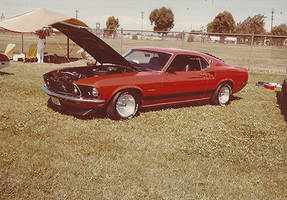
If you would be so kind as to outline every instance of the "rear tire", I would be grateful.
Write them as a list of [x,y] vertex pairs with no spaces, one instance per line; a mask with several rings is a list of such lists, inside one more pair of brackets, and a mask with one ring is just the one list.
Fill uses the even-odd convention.
[[231,94],[232,94],[232,90],[230,84],[226,83],[223,83],[219,85],[216,90],[212,98],[212,103],[213,103],[217,105],[226,106],[228,103],[229,105]]
[[139,108],[139,104],[140,100],[137,94],[133,92],[126,90],[125,91],[121,91],[116,94],[109,103],[107,107],[107,114],[109,118],[116,120],[125,120],[130,119],[137,115],[138,113]]

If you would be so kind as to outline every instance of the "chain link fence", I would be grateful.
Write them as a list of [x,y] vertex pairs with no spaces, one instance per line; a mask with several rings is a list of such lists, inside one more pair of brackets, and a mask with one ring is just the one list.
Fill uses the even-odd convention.
[[[221,58],[228,63],[232,65],[245,67],[250,71],[285,74],[287,66],[287,36],[266,35],[248,34],[230,34],[199,32],[163,32],[159,34],[152,31],[136,30],[99,30],[93,29],[92,32],[112,47],[121,54],[125,53],[130,49],[139,46],[149,46],[171,48],[176,48],[206,52]],[[66,36],[59,32],[53,32],[47,39],[47,45],[45,51],[51,54],[56,54],[60,56],[80,57],[78,50],[81,48],[66,37]],[[31,44],[36,44],[38,39],[35,34],[29,33],[24,34],[8,32],[2,30],[0,33],[0,49],[3,53],[8,43],[12,43],[16,44],[15,53],[27,53]]]
[[94,33],[115,48],[119,52],[123,54],[130,49],[137,46],[151,46],[171,48],[176,48],[206,52],[207,52],[221,58],[230,64],[237,66],[242,66],[246,68],[250,71],[256,71],[260,72],[285,74],[287,67],[287,36],[266,35],[250,34],[232,34],[197,32],[163,32],[159,34],[152,31],[128,30],[121,30],[116,31],[111,34],[104,34],[104,31],[100,32],[94,31]]

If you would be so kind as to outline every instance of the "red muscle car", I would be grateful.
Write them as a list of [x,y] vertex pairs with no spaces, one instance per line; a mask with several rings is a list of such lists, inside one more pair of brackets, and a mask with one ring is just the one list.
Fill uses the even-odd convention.
[[91,114],[98,108],[104,108],[108,116],[113,119],[129,119],[135,116],[141,108],[192,102],[197,101],[210,100],[212,103],[224,106],[229,103],[231,95],[239,91],[247,84],[248,78],[248,73],[246,69],[241,67],[234,67],[225,63],[224,61],[210,54],[201,52],[177,49],[146,47],[134,48],[122,56],[87,29],[82,27],[70,26],[64,23],[57,23],[52,26],[58,29],[66,35],[90,54],[98,61],[97,65],[91,66],[73,67],[53,70],[43,75],[45,85],[41,88],[51,97],[49,101],[53,107],[64,109],[68,112],[84,116]]

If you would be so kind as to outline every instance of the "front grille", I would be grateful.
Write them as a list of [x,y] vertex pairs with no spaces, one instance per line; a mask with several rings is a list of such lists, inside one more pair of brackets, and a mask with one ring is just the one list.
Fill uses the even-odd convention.
[[85,96],[91,96],[91,91],[92,87],[88,86],[84,86],[80,85],[78,86],[80,90],[82,95]]
[[45,82],[48,89],[55,92],[62,94],[74,96],[77,96],[74,93],[74,84],[72,83],[60,81],[48,79],[45,79]]

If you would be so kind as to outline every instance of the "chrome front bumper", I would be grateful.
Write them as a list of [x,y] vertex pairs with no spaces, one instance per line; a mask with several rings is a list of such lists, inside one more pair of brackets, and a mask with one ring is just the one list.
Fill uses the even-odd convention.
[[88,99],[81,97],[68,96],[60,94],[54,92],[49,90],[46,86],[42,86],[41,89],[50,96],[56,97],[62,99],[68,100],[73,102],[77,102],[94,103],[102,103],[106,102],[104,100],[96,99]]

